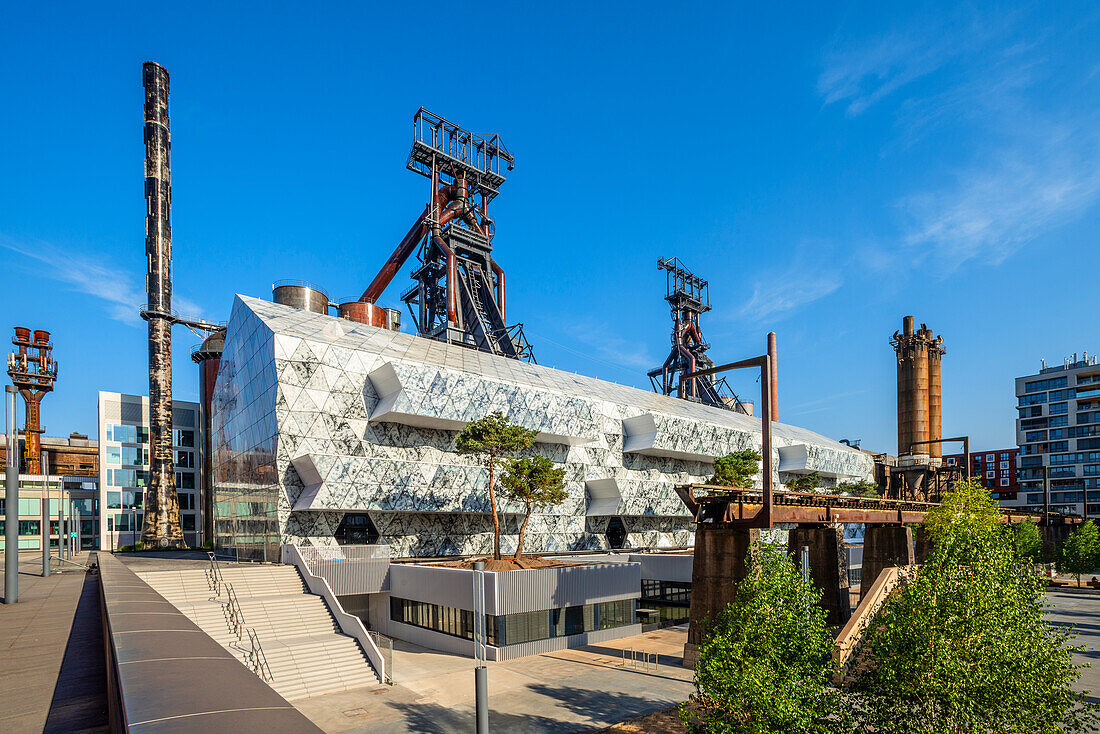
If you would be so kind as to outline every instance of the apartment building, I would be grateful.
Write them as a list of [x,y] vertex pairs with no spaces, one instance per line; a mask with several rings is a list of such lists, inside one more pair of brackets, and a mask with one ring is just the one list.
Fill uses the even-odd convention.
[[1044,490],[1049,487],[1051,507],[1059,511],[1100,516],[1100,366],[1096,357],[1085,354],[1079,359],[1076,353],[1061,365],[1047,367],[1045,362],[1038,373],[1017,378],[1015,382],[1019,414],[1017,424],[1019,493],[1010,506],[1042,507],[1044,500]]

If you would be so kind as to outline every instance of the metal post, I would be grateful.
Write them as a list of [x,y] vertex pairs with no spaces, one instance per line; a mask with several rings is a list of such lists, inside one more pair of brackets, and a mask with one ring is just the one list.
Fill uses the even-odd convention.
[[16,390],[13,385],[5,385],[7,432],[7,445],[5,515],[5,573],[4,604],[15,604],[18,600],[18,473],[16,433],[15,426]]
[[1046,465],[1041,466],[1043,477],[1043,491],[1044,505],[1043,522],[1044,526],[1049,527],[1050,523],[1050,496],[1048,474],[1048,470]]
[[58,555],[61,560],[67,558],[67,545],[66,540],[67,536],[66,527],[66,509],[64,492],[63,489],[59,491],[59,541]]
[[48,454],[43,454],[43,477],[44,481],[42,494],[41,521],[42,565],[43,563],[42,576],[47,578],[50,574],[50,510],[49,506],[50,500],[50,494],[48,478],[49,471],[48,464]]
[[485,665],[485,647],[486,625],[484,605],[484,561],[475,561],[473,575],[474,592],[473,596],[474,628],[474,651],[477,664],[475,668],[475,696],[476,730],[477,734],[489,734],[488,717],[487,669]]
[[762,441],[762,478],[764,526],[768,528],[772,527],[773,479],[772,474],[773,459],[772,455],[773,419],[771,413],[772,403],[771,386],[771,359],[765,354],[760,360],[761,377],[760,375],[762,409],[761,413]]
[[801,562],[804,581],[808,584],[810,580],[809,551],[810,550],[808,545],[803,545],[801,548]]

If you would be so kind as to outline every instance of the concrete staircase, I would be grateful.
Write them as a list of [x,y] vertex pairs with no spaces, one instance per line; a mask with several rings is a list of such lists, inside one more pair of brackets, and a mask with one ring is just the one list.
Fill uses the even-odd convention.
[[[341,633],[324,600],[308,592],[296,567],[286,565],[225,565],[220,566],[223,583],[233,587],[246,627],[254,628],[273,676],[268,684],[287,700],[291,700],[379,684],[377,675],[355,639]],[[206,570],[196,568],[179,571],[152,571],[138,574],[143,580],[245,664],[250,645],[248,635],[243,632],[240,642],[228,626],[226,610],[227,592],[224,588],[219,598],[209,587]]]

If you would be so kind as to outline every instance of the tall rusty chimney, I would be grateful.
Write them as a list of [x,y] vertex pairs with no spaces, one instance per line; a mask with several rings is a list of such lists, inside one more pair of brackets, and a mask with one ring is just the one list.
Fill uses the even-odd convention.
[[941,377],[942,337],[934,337],[933,332],[924,323],[919,330],[915,328],[913,316],[904,316],[902,330],[894,334],[891,340],[897,355],[898,439],[898,454],[927,453],[933,457],[943,457],[941,444],[918,443],[942,438],[942,392]]
[[171,451],[172,421],[171,329],[174,319],[171,308],[171,267],[172,251],[170,213],[171,206],[169,100],[169,75],[164,68],[153,62],[145,62],[143,66],[144,110],[145,171],[147,283],[148,306],[142,314],[148,323],[149,348],[150,458],[150,483],[145,493],[142,543],[147,547],[175,548],[184,546],[174,475],[173,457]]
[[[942,401],[941,360],[944,350],[941,345],[943,341],[942,336],[934,338],[930,329],[928,333],[929,345],[928,349],[929,377],[928,440],[937,441],[942,438]],[[942,443],[933,443],[929,445],[929,456],[936,458],[942,458]]]

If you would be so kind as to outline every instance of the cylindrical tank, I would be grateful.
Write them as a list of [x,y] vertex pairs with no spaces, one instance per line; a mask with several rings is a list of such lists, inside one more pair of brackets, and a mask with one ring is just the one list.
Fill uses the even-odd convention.
[[382,328],[386,327],[386,313],[382,308],[372,303],[356,301],[349,301],[339,304],[339,316],[351,321]]
[[273,302],[324,315],[328,315],[329,299],[326,293],[315,285],[300,281],[279,281],[273,285]]
[[212,403],[217,376],[220,366],[226,332],[221,329],[210,334],[197,349],[192,352],[192,358],[199,366],[199,399],[202,428],[199,499],[202,510],[202,542],[213,542],[215,537],[214,532],[214,507]]
[[30,338],[31,330],[27,327],[15,327],[16,340],[24,342],[29,342]]
[[384,309],[386,317],[385,328],[395,331],[400,331],[401,317],[401,312],[395,309]]
[[[930,387],[929,372],[929,344],[927,330],[921,328],[913,342],[913,366],[912,425],[911,430],[913,442],[923,442],[929,440],[929,391]],[[928,453],[930,447],[926,444],[919,444],[914,453]]]
[[34,330],[34,340],[36,344],[48,344],[50,336],[50,332],[43,330]]
[[911,315],[903,318],[903,328],[897,342],[897,402],[898,456],[910,454],[911,441],[917,440],[913,434],[914,386],[915,375],[912,348],[914,333],[914,320]]

